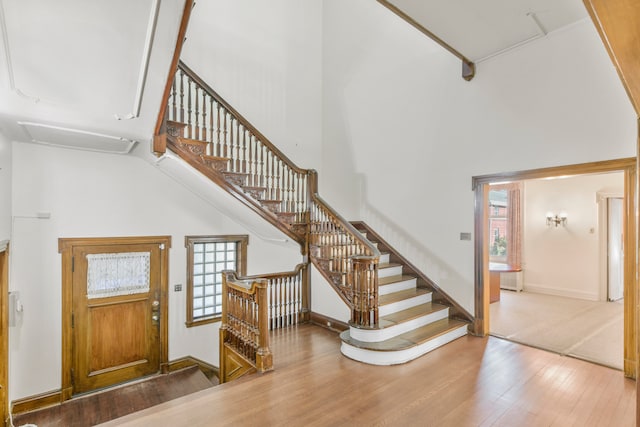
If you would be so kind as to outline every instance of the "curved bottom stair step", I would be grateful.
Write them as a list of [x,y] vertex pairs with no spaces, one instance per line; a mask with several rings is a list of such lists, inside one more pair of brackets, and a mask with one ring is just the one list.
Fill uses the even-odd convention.
[[391,365],[405,363],[415,359],[435,349],[467,334],[468,322],[447,318],[432,323],[395,337],[384,341],[374,342],[363,342],[352,339],[348,330],[341,333],[340,337],[342,341],[341,351],[345,356],[364,363],[378,365]]

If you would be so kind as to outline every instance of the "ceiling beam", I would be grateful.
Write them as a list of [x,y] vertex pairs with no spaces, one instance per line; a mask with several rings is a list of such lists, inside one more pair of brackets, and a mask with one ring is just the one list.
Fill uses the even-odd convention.
[[472,80],[475,75],[475,64],[461,53],[419,23],[406,13],[393,4],[386,0],[376,0],[381,4],[414,27],[437,43],[456,57],[462,61],[462,77],[467,81]]

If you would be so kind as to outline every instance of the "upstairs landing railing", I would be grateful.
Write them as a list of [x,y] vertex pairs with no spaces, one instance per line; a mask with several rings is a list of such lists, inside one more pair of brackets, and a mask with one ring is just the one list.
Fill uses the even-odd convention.
[[168,146],[190,164],[284,232],[301,244],[303,255],[307,255],[351,310],[351,324],[356,327],[374,328],[378,326],[378,290],[377,267],[380,254],[376,247],[335,211],[318,194],[317,172],[298,167],[186,65],[180,61],[168,94],[164,124],[158,128],[166,129],[167,134],[155,139],[166,140]]
[[227,382],[256,371],[262,373],[273,369],[272,355],[269,344],[267,298],[267,281],[263,279],[249,280],[240,280],[235,276],[235,272],[223,272],[222,289],[223,300],[220,332],[220,372],[219,377],[221,383]]

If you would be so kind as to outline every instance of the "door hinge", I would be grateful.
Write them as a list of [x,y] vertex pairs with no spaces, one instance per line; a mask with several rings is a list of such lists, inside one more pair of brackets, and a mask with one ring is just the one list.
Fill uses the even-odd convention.
[[72,367],[70,370],[71,381],[71,385],[74,386],[75,384],[75,379],[74,370]]
[[75,268],[75,257],[72,257],[72,272],[74,272]]
[[74,328],[74,315],[72,312],[71,317],[71,328]]

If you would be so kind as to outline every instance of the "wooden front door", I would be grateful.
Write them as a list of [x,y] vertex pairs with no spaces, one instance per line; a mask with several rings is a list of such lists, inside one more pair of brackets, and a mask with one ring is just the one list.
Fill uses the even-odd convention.
[[[62,279],[70,289],[66,289],[67,297],[63,297],[70,309],[70,358],[68,364],[71,389],[66,392],[63,384],[63,398],[131,380],[159,372],[167,361],[166,346],[166,283],[168,240],[156,241],[137,240],[133,238],[115,239],[89,239],[79,244],[71,244],[63,254],[63,267],[65,259],[71,261],[70,283]],[[69,354],[69,349],[63,349],[64,353]]]

